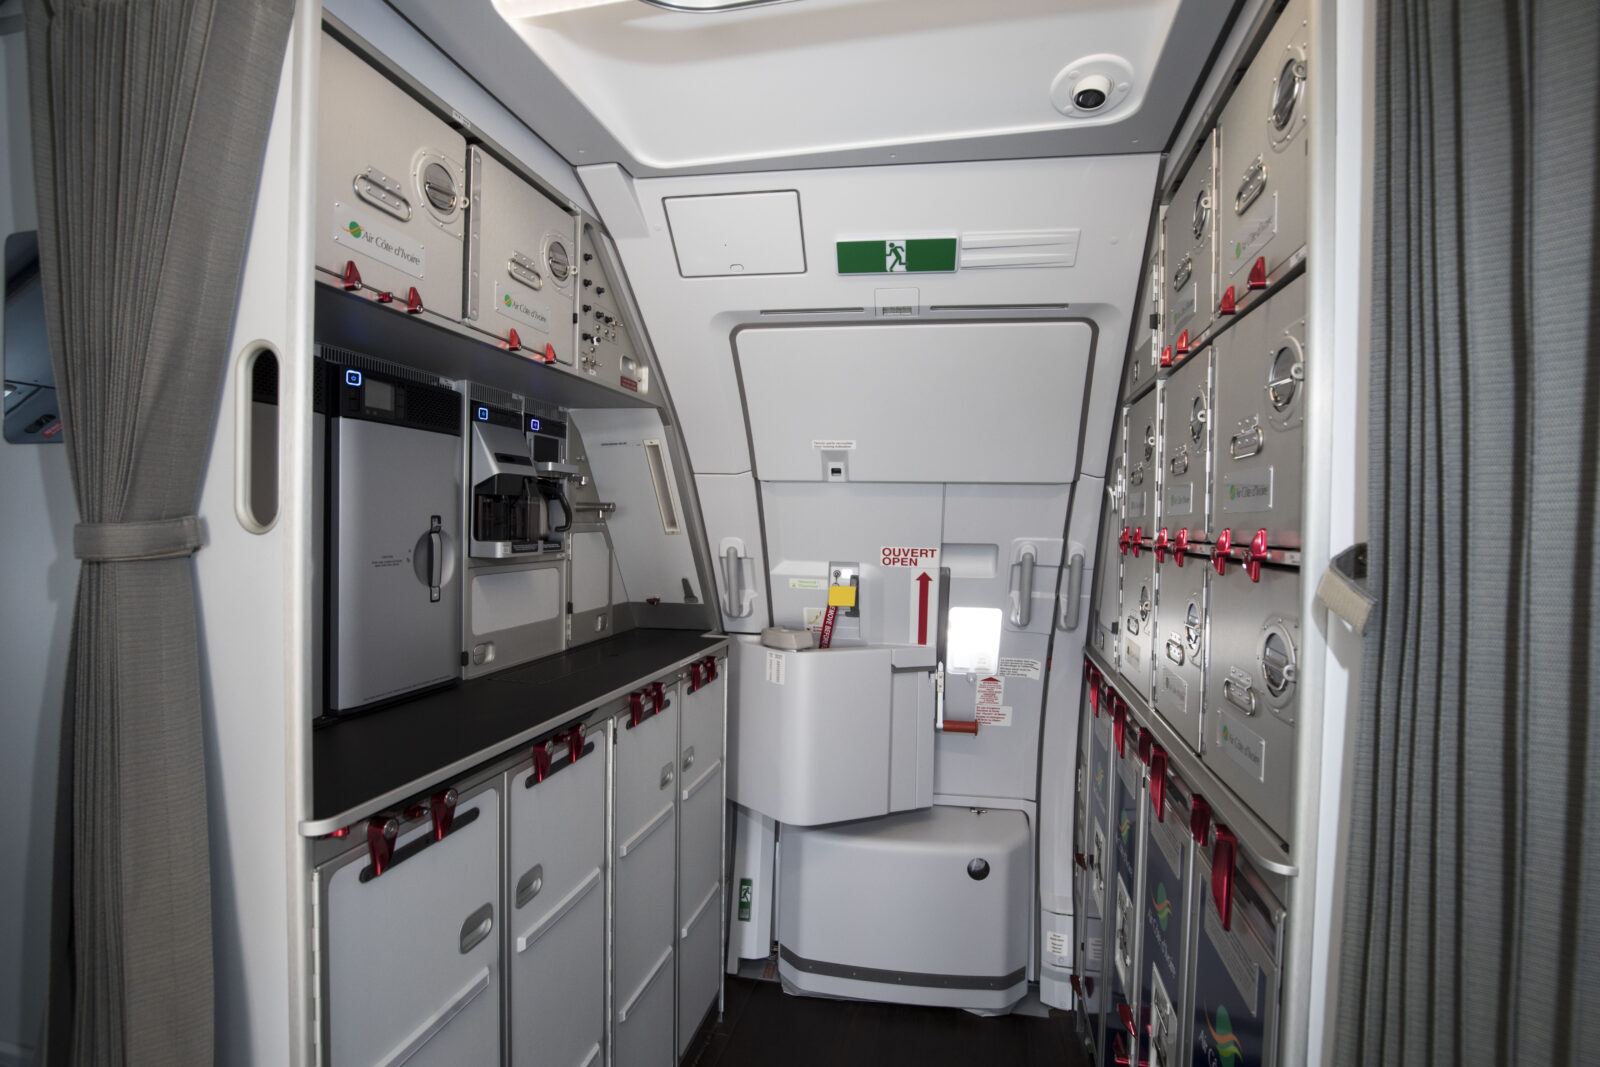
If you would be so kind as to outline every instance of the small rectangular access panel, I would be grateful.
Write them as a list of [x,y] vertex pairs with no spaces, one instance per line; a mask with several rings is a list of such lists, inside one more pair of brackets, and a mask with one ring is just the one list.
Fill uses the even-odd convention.
[[958,240],[954,237],[941,238],[893,238],[874,240],[836,241],[837,272],[842,275],[859,274],[954,272],[957,268]]

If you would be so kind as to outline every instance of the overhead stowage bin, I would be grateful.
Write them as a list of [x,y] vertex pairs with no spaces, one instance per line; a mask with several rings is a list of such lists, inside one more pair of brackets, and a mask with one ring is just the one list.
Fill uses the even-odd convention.
[[740,330],[733,336],[759,481],[996,482],[1015,484],[1065,484],[1076,479],[1085,392],[1092,363],[1094,332],[1085,322],[957,323],[752,328]]
[[810,826],[928,807],[932,802],[935,707],[932,677],[935,649],[924,646],[865,646],[789,651],[767,648],[754,636],[737,638],[732,647],[736,685],[729,716],[729,799],[787,825]]

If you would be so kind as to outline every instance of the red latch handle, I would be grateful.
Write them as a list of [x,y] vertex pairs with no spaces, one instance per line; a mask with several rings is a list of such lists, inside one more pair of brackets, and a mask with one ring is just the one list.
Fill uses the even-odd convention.
[[1231,530],[1225,528],[1219,534],[1211,554],[1212,566],[1218,576],[1223,576],[1231,551]]
[[650,684],[649,693],[653,706],[652,715],[659,714],[663,709],[665,705],[665,697],[664,684],[659,682]]
[[1127,555],[1130,547],[1131,535],[1131,531],[1129,527],[1123,527],[1118,541],[1121,554]]
[[1126,1030],[1131,1034],[1137,1034],[1135,1016],[1132,1006],[1124,1001],[1118,1003],[1118,1014]]
[[1268,541],[1267,532],[1264,528],[1258,530],[1252,539],[1247,554],[1246,570],[1252,582],[1259,582],[1262,564],[1268,557]]
[[705,668],[705,684],[709,684],[717,679],[718,675],[718,663],[716,655],[706,657],[704,662]]
[[702,680],[702,671],[703,661],[697,661],[689,665],[688,691],[691,693],[697,692],[703,683]]
[[379,304],[389,304],[394,302],[394,294],[390,291],[381,291],[378,295],[376,299]]
[[[1132,1067],[1132,1061],[1120,1033],[1113,1036],[1113,1058],[1117,1067]],[[1138,1067],[1148,1067],[1148,1060],[1140,1058],[1138,1062]]]
[[1141,761],[1147,768],[1150,764],[1154,745],[1153,733],[1146,727],[1140,726],[1137,750]]
[[1169,536],[1167,528],[1162,528],[1158,533],[1154,542],[1154,554],[1158,562],[1165,562],[1165,557],[1169,544]]
[[643,706],[644,692],[634,692],[629,694],[630,725],[634,727],[639,726],[643,718]]
[[1233,832],[1220,823],[1215,826],[1215,841],[1213,846],[1211,883],[1213,897],[1223,929],[1231,930],[1232,885],[1234,880],[1237,839]]
[[458,793],[453,787],[434,794],[430,799],[429,808],[435,841],[442,841],[452,828],[454,813],[458,803]]
[[1086,871],[1089,869],[1089,863],[1087,858],[1084,853],[1076,852],[1074,855],[1074,862],[1080,868]]
[[520,337],[515,329],[511,328],[508,333],[507,344],[507,351],[514,352],[520,351],[521,347]]
[[1173,363],[1173,350],[1171,344],[1164,348],[1160,358],[1160,365],[1163,367],[1171,367]]
[[1096,718],[1100,715],[1101,673],[1098,668],[1091,664],[1086,664],[1087,669],[1090,705]]
[[406,312],[410,314],[416,314],[421,313],[424,309],[419,291],[414,286],[409,289],[406,306]]
[[974,735],[978,734],[979,723],[975,720],[965,720],[945,719],[942,725],[942,730],[946,732],[961,733]]
[[1087,1000],[1093,996],[1094,982],[1093,977],[1081,977],[1073,973],[1069,980],[1075,993]]
[[1234,315],[1237,311],[1237,302],[1235,286],[1229,285],[1223,294],[1219,305],[1218,314],[1223,315]]
[[1193,839],[1198,846],[1203,847],[1208,844],[1210,827],[1212,818],[1211,804],[1198,794],[1194,794],[1191,799],[1190,828]]
[[1247,285],[1250,290],[1259,290],[1267,288],[1267,270],[1265,256],[1259,256],[1250,268]]
[[364,286],[355,262],[351,260],[347,262],[343,275],[343,288],[348,291],[354,291],[359,290]]
[[1150,795],[1153,808],[1158,822],[1164,822],[1164,804],[1168,763],[1168,755],[1158,744],[1152,751],[1150,761],[1151,780],[1150,785]]
[[552,764],[551,743],[547,740],[534,745],[532,751],[534,782],[543,782],[548,775]]
[[1173,558],[1178,567],[1182,567],[1189,547],[1189,531],[1185,528],[1181,528],[1178,533],[1173,544]]
[[577,762],[582,756],[586,737],[586,726],[580,723],[573,726],[566,735],[569,753],[569,760],[573,763]]
[[1187,355],[1190,351],[1190,344],[1189,331],[1185,328],[1180,334],[1174,347],[1175,355],[1180,356]]
[[544,362],[548,364],[556,362],[557,358],[557,353],[552,343],[547,343],[544,352]]
[[1142,547],[1143,531],[1142,527],[1135,527],[1132,532],[1131,547],[1132,553],[1135,558],[1139,557]]
[[391,814],[383,814],[370,818],[367,825],[367,842],[373,878],[381,876],[389,867],[399,829],[399,819]]
[[1118,753],[1119,758],[1125,757],[1126,743],[1126,726],[1127,706],[1125,702],[1120,696],[1113,695],[1113,728],[1114,740]]

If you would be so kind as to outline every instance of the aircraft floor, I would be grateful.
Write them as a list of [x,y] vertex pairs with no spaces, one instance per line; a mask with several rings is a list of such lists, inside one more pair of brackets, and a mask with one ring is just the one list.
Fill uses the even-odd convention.
[[937,1067],[941,1065],[978,1065],[1088,1067],[1074,1032],[1070,1013],[1051,1011],[1046,1018],[1014,1012],[1000,1017],[981,1017],[959,1010],[826,999],[785,994],[779,983],[743,977],[727,978],[725,1015],[700,1036],[698,1056],[691,1052],[688,1067],[818,1067]]

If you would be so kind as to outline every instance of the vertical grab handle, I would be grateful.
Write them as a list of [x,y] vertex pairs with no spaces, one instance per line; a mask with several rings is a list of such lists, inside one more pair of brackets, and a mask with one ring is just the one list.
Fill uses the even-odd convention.
[[441,516],[430,516],[429,543],[430,547],[429,572],[430,602],[439,602],[441,595],[440,591],[443,579],[443,549]]
[[1069,561],[1067,587],[1064,599],[1060,611],[1059,628],[1064,631],[1071,631],[1076,629],[1080,622],[1082,585],[1084,565],[1084,554],[1079,552],[1074,554]]
[[1010,618],[1013,625],[1024,629],[1031,623],[1031,607],[1035,558],[1035,549],[1030,545],[1023,549],[1017,567],[1017,577],[1014,581],[1011,591],[1012,608]]
[[752,612],[744,597],[742,559],[737,546],[729,545],[722,558],[723,576],[727,599],[724,612],[731,618],[744,618]]

